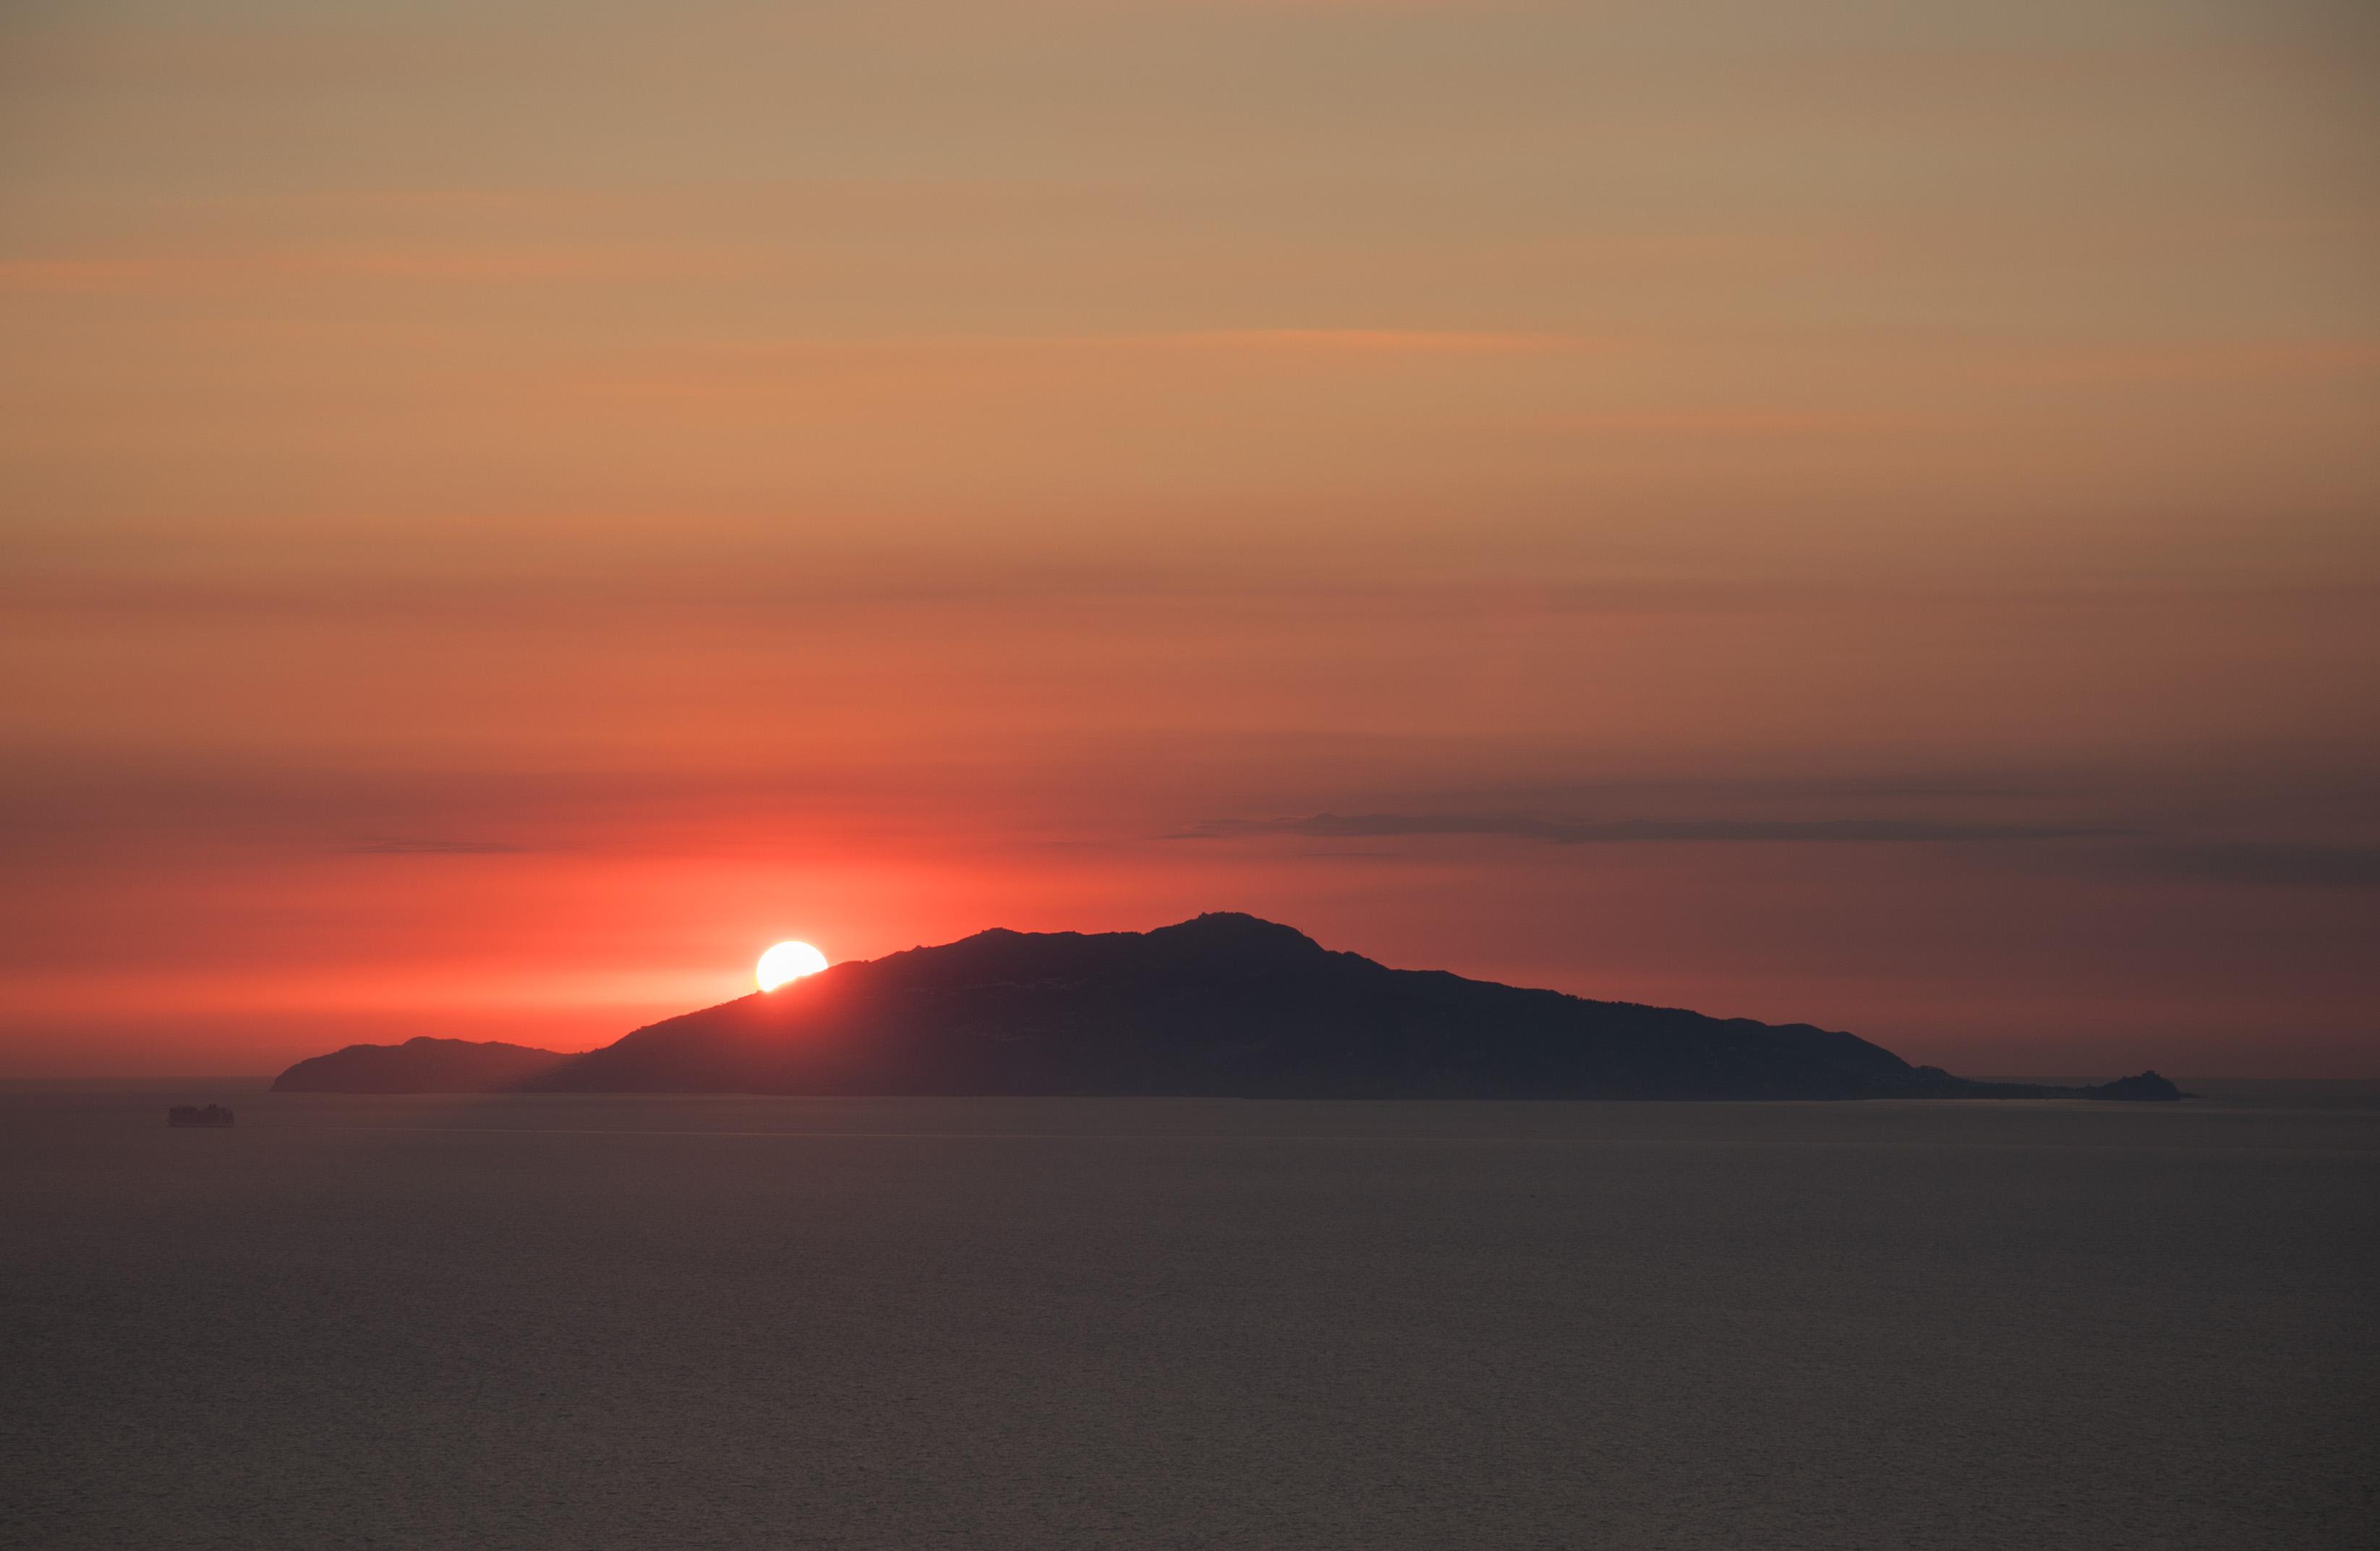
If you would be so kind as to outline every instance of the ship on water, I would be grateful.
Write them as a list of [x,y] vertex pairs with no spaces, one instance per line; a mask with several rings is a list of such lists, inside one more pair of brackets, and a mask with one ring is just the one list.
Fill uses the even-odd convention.
[[235,1120],[234,1111],[219,1105],[210,1104],[202,1107],[184,1105],[168,1108],[168,1126],[220,1128],[232,1126]]

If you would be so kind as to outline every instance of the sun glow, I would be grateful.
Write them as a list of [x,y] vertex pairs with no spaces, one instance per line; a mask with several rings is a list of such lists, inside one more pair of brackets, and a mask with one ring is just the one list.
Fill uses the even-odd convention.
[[762,953],[756,967],[756,981],[762,991],[771,991],[791,981],[824,970],[830,963],[820,950],[807,942],[789,940],[776,943]]

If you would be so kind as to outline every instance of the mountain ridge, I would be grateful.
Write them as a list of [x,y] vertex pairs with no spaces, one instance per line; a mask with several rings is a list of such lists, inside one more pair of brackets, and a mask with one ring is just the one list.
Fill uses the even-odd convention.
[[[795,982],[642,1026],[607,1046],[575,1055],[420,1038],[397,1047],[358,1046],[296,1064],[274,1083],[277,1092],[613,1092],[1410,1098],[1852,1098],[1894,1097],[2081,1097],[2083,1090],[1975,1082],[1908,1061],[1857,1036],[1804,1024],[1771,1024],[1464,978],[1441,970],[1395,970],[1354,953],[1326,949],[1295,928],[1241,913],[1214,912],[1146,932],[1026,933],[996,927],[956,940],[835,965]],[[2127,1078],[2105,1097],[2155,1097]],[[409,1068],[438,1086],[403,1087]]]

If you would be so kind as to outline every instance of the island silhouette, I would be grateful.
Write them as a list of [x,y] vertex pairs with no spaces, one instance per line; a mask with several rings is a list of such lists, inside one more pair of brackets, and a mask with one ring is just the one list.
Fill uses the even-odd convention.
[[1360,1098],[1848,1099],[1887,1097],[2082,1097],[2170,1100],[2183,1096],[2152,1072],[2092,1089],[1976,1081],[1915,1064],[1852,1034],[1799,1024],[1777,1025],[1390,967],[1351,952],[1328,951],[1294,928],[1243,914],[1216,913],[1144,933],[1023,933],[996,927],[951,943],[842,963],[779,988],[650,1024],[602,1048],[574,1055],[514,1045],[420,1037],[395,1046],[358,1045],[296,1063],[273,1083],[275,1092],[378,1093],[557,1092]]

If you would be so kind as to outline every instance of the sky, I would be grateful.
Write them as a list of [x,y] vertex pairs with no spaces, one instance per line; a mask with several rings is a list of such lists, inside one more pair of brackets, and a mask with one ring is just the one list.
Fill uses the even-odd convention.
[[1252,910],[1386,963],[1857,1032],[1912,1059],[1981,1075],[2380,1076],[2380,12],[2356,0],[1685,0],[1656,6],[1448,0],[870,0],[866,4],[33,4],[0,20],[0,1076],[265,1072],[337,1045],[424,1034],[579,1048],[749,989],[757,951],[788,936],[856,959],[984,929],[1144,929],[1209,909]]

